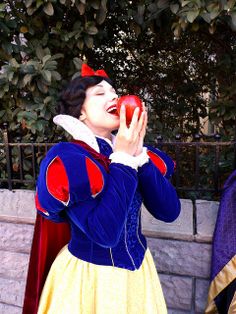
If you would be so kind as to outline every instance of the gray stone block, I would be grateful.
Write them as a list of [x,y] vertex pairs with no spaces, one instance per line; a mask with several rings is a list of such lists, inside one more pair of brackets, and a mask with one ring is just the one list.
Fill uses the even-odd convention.
[[34,225],[18,224],[8,223],[4,222],[0,222],[0,232],[1,238],[0,245],[0,249],[7,251],[19,252],[24,253],[29,253],[31,248],[32,238]]
[[148,238],[148,245],[153,255],[154,260],[158,271],[166,273],[182,275],[197,276],[197,277],[208,278],[210,273],[211,249],[211,244],[206,244],[193,242],[162,239]]
[[0,283],[0,301],[1,303],[5,303],[11,305],[21,306],[23,305],[23,301],[25,288],[25,281],[23,280],[19,281],[17,280],[1,278]]
[[196,290],[195,299],[195,305],[196,313],[200,314],[204,313],[207,303],[208,293],[210,281],[209,280],[197,279],[196,280],[196,287],[195,292]]
[[25,280],[26,280],[28,265],[29,259],[29,255],[27,254],[11,252],[4,251],[0,251],[1,266],[0,271],[0,277],[11,279],[20,280],[20,279]]
[[196,240],[200,242],[211,242],[215,227],[216,220],[219,206],[219,202],[210,201],[202,200],[197,200],[196,203],[196,209],[197,229]]
[[193,287],[192,279],[187,277],[175,276],[173,276],[161,274],[162,275],[159,275],[167,305],[167,307],[174,308],[177,310],[190,310],[191,308],[192,295]]
[[33,223],[35,219],[36,213],[34,200],[34,196],[35,192],[34,191],[26,190],[20,190],[10,191],[5,189],[1,189],[0,192],[0,215],[1,219],[7,219],[10,221],[26,221],[30,223]]
[[142,223],[143,233],[147,236],[156,237],[169,238],[186,240],[190,241],[194,239],[193,230],[193,205],[191,200],[185,199],[181,199],[181,212],[179,216],[175,221],[171,223],[167,223],[160,221],[156,219],[148,212],[144,206],[142,210]]
[[0,303],[0,313],[3,314],[22,314],[22,308],[20,307],[10,305],[6,304]]

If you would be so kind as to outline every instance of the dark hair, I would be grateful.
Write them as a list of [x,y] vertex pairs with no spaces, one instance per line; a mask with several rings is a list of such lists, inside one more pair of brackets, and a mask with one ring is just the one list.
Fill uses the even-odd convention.
[[76,78],[69,82],[67,86],[64,88],[60,94],[59,99],[57,104],[57,108],[58,114],[67,114],[77,118],[81,115],[81,109],[85,99],[86,95],[86,90],[90,87],[94,86],[98,84],[102,81],[104,80],[106,81],[113,86],[112,82],[109,78],[105,77],[97,76],[89,76],[81,77],[81,76]]

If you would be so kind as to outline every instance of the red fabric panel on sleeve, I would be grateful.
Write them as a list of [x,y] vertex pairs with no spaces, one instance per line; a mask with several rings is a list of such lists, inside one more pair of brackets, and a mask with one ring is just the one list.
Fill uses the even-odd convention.
[[103,189],[104,183],[103,175],[100,169],[99,168],[90,158],[86,157],[86,166],[89,180],[91,192],[93,196],[94,196],[99,193]]
[[167,170],[167,166],[163,159],[159,156],[153,152],[151,151],[147,151],[147,153],[151,160],[154,164],[160,171],[163,176],[166,174]]
[[35,199],[35,203],[36,209],[40,211],[44,214],[48,216],[49,216],[49,212],[48,214],[47,210],[44,209],[40,204],[38,197],[38,193],[36,193]]
[[64,202],[68,202],[69,198],[69,182],[65,168],[61,159],[57,156],[50,164],[48,167],[46,177],[46,181],[48,190],[52,196],[53,195],[57,200]]

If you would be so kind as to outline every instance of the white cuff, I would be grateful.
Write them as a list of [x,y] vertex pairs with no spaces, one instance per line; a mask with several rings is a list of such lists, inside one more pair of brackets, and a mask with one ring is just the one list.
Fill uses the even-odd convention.
[[142,166],[149,161],[149,157],[147,153],[147,148],[145,147],[143,147],[142,153],[140,155],[136,156],[136,157],[138,161],[138,167],[141,167]]
[[119,163],[130,167],[136,170],[140,167],[142,166],[149,161],[149,157],[147,153],[147,149],[148,148],[144,147],[142,153],[139,155],[134,157],[124,152],[115,152],[110,155],[109,158],[111,161],[111,163]]
[[138,162],[137,157],[131,156],[131,155],[124,152],[113,152],[109,157],[109,158],[111,161],[111,163],[119,163],[130,167],[137,171],[138,166],[139,166]]

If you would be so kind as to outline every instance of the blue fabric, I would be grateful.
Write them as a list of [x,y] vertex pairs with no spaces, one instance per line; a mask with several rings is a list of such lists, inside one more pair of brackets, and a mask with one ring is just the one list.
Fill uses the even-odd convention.
[[[213,238],[212,258],[211,273],[211,281],[214,281],[214,286],[210,286],[209,296],[212,288],[214,292],[217,285],[220,291],[214,300],[209,299],[209,303],[214,303],[217,308],[217,313],[223,314],[228,312],[231,303],[235,294],[236,288],[236,281],[235,279],[229,282],[228,276],[228,272],[232,272],[236,273],[236,269],[229,268],[227,265],[236,255],[236,169],[225,182],[222,194]],[[221,273],[220,277],[216,276]]]
[[220,204],[214,233],[213,242],[212,262],[211,275],[211,279],[212,281],[215,277],[228,262],[235,256],[236,252],[236,171],[234,171],[225,182],[222,195],[221,196]]
[[162,175],[157,167],[150,161],[142,166],[138,171],[138,178],[140,191],[143,198],[143,202],[145,206],[152,215],[157,219],[167,222],[171,222],[175,220],[179,216],[180,210],[180,202],[176,192],[169,181],[164,177]]
[[[61,143],[54,146],[42,162],[37,187],[39,200],[41,204],[49,213],[48,219],[59,222],[66,219],[71,225],[71,240],[68,247],[72,255],[89,262],[101,265],[111,265],[131,270],[138,269],[142,263],[147,246],[145,237],[141,234],[140,210],[143,199],[148,210],[157,218],[166,221],[173,221],[179,215],[179,201],[174,189],[167,179],[163,177],[158,169],[150,162],[136,171],[130,167],[117,163],[111,163],[108,172],[83,148],[77,144],[71,143]],[[67,206],[57,200],[48,192],[45,180],[48,166],[56,156],[60,158],[65,168],[69,180],[70,192],[70,200]],[[92,159],[101,170],[104,178],[104,188],[96,197],[92,197],[85,162],[86,157]],[[102,154],[109,156],[112,150],[107,142],[99,138],[97,140]]]

